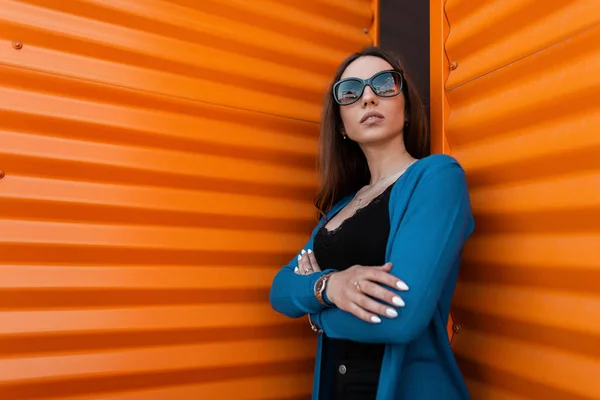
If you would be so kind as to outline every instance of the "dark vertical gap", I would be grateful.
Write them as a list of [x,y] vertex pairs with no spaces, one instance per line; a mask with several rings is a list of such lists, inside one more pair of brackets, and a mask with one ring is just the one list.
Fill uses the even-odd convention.
[[392,51],[401,56],[407,71],[412,78],[422,99],[428,118],[430,114],[430,40],[429,1],[399,0],[380,0],[379,4],[380,28],[380,47]]

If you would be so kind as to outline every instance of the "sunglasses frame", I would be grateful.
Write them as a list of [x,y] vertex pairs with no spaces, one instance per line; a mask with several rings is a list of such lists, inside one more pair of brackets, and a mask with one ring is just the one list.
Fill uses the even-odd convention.
[[[332,88],[332,93],[335,101],[341,106],[347,106],[355,103],[360,100],[364,92],[365,87],[368,85],[371,89],[378,97],[387,98],[395,97],[396,96],[403,92],[404,86],[404,77],[402,72],[393,69],[391,70],[386,70],[380,71],[376,73],[368,79],[362,79],[354,77],[345,78],[335,83]],[[391,95],[381,95],[377,93],[372,84],[373,80],[386,73],[391,73],[399,76],[400,80],[400,86],[398,92]],[[349,81],[355,81],[361,83],[362,87],[359,94],[355,100],[349,103],[341,103],[338,99],[336,92],[339,86],[344,83]]]

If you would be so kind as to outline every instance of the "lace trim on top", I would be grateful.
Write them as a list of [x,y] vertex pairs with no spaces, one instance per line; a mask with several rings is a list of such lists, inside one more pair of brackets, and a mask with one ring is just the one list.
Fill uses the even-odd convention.
[[[354,213],[342,221],[339,226],[331,230],[326,228],[327,222],[320,229],[325,232],[329,236],[335,235],[338,231],[339,232],[346,222],[357,216],[362,211],[372,205],[378,204],[382,199],[391,189],[394,186],[395,182],[390,185],[381,193],[372,199],[370,202],[354,211]],[[343,210],[343,209],[338,212],[338,214]],[[334,215],[332,219],[336,217]]]

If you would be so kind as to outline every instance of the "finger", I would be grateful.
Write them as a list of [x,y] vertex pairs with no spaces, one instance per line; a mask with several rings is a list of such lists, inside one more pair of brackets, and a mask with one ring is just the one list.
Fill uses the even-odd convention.
[[389,262],[387,263],[386,263],[381,266],[376,266],[374,267],[385,271],[391,271],[392,267],[392,263],[390,262]]
[[380,270],[386,271],[390,271],[392,267],[392,263],[390,262],[382,265],[355,265],[352,267],[350,268],[358,268],[356,269],[366,268]]
[[297,262],[297,264],[295,268],[294,269],[294,273],[298,274],[302,274],[301,269],[300,271],[301,259],[302,259],[301,255],[298,255]]
[[403,281],[388,272],[382,271],[381,269],[375,268],[369,267],[371,268],[364,268],[360,269],[358,273],[360,278],[365,279],[383,284],[397,289],[403,291],[409,290],[408,285]]
[[353,297],[352,301],[361,307],[361,308],[370,313],[380,315],[389,318],[394,318],[398,317],[398,313],[396,309],[387,305],[381,303],[369,297],[363,293],[359,293],[358,296]]
[[300,270],[301,273],[305,275],[311,273],[312,273],[312,268],[308,259],[307,254],[305,250],[302,250],[301,255],[299,266]]
[[314,272],[321,272],[321,270],[315,257],[313,252],[309,249],[307,253],[308,254],[308,258]]
[[381,323],[381,319],[377,316],[367,311],[354,302],[350,302],[350,304],[347,311],[355,316],[360,319],[366,321],[364,322],[372,323],[376,324]]
[[306,275],[306,272],[305,261],[302,260],[305,259],[303,258],[302,253],[298,255],[297,261],[297,265],[294,270],[295,273],[298,274],[302,275]]
[[298,257],[298,269],[297,273],[301,275],[305,275],[306,273],[305,269],[305,264],[302,259],[303,258],[301,254]]
[[[390,305],[398,307],[404,307],[405,303],[400,296],[397,295],[393,292],[384,288],[382,285],[369,281],[362,281],[360,285],[361,291],[365,294],[372,297],[380,300]],[[389,311],[386,315],[390,316]]]
[[315,270],[311,260],[310,255],[313,252],[309,249],[308,251],[303,250],[302,253],[303,251],[302,257],[305,262],[306,268],[309,274],[310,273],[315,272]]
[[302,250],[302,259],[303,273],[305,274],[309,274],[313,272],[313,270],[309,260],[307,252],[304,250]]

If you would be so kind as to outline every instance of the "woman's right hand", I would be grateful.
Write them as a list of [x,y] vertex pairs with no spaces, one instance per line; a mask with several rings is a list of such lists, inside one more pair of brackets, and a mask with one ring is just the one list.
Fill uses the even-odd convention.
[[[393,292],[383,287],[382,284],[403,291],[408,290],[408,286],[402,281],[390,273],[392,265],[388,263],[379,267],[353,266],[343,271],[334,273],[329,279],[326,291],[327,298],[338,308],[348,312],[367,322],[374,323],[381,323],[379,315],[390,318],[396,318],[398,314],[395,308],[404,306],[404,301]],[[382,304],[374,299],[378,299],[388,304]]]

